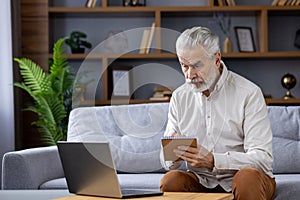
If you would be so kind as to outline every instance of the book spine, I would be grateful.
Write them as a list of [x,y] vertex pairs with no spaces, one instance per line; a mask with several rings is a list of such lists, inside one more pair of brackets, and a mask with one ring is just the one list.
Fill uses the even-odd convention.
[[143,54],[146,53],[146,49],[149,36],[150,32],[150,30],[144,30],[143,33],[141,42],[140,47],[139,53]]
[[144,53],[148,54],[150,51],[151,46],[154,33],[155,29],[155,22],[153,22],[151,28],[149,35],[148,42],[147,43],[146,52]]

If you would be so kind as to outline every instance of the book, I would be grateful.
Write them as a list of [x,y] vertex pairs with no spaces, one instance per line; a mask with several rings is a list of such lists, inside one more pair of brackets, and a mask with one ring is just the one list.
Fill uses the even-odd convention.
[[230,0],[226,0],[226,5],[231,6],[231,1]]
[[155,29],[155,25],[156,25],[154,21],[151,26],[151,27],[147,43],[146,48],[145,54],[146,53],[147,55],[150,51],[151,46],[152,42]]
[[224,0],[218,0],[218,5],[220,6],[224,6],[223,1]]
[[281,0],[273,0],[272,5],[273,6],[277,6],[279,1]]
[[231,6],[236,6],[235,0],[230,0],[231,4]]
[[143,54],[146,53],[146,49],[149,36],[150,32],[150,30],[144,30],[143,33],[141,42],[140,47],[139,53]]
[[86,2],[85,7],[90,8],[92,7],[93,1],[94,0],[86,0]]
[[178,146],[184,146],[197,147],[197,139],[194,137],[175,136],[166,136],[161,139],[161,142],[163,150],[164,160],[167,161],[177,161],[182,160],[181,158],[177,156],[174,152],[174,149],[177,149]]
[[93,0],[92,7],[94,8],[96,6],[97,0]]
[[294,6],[295,6],[297,1],[298,0],[292,0],[291,4],[289,5]]
[[287,0],[279,0],[278,5],[280,6],[284,6],[286,4]]
[[157,97],[153,96],[154,97],[150,97],[149,100],[157,101],[170,100],[170,97],[166,96],[161,97]]
[[154,91],[157,92],[171,91],[173,91],[173,87],[166,87],[162,86],[158,86],[154,88]]

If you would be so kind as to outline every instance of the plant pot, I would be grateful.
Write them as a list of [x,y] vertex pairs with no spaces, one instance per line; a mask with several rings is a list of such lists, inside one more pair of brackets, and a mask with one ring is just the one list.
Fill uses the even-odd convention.
[[85,48],[74,48],[70,50],[72,51],[71,52],[74,54],[80,54],[81,52],[81,54],[85,52]]
[[226,38],[223,43],[223,53],[229,53],[233,51],[233,46],[231,41],[229,37],[226,37]]

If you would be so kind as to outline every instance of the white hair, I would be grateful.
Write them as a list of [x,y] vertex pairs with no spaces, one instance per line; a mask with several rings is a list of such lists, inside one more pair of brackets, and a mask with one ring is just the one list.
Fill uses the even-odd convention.
[[211,58],[212,59],[216,53],[220,52],[219,41],[219,37],[214,33],[210,31],[210,29],[203,27],[194,27],[190,29],[186,29],[178,38],[176,42],[176,51],[177,53],[185,49],[192,49],[196,47],[203,47],[210,59]]

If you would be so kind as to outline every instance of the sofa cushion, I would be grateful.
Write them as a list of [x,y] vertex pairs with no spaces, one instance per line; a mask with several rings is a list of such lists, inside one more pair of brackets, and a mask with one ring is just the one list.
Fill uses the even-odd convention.
[[300,150],[300,107],[296,106],[285,107],[283,106],[269,106],[268,109],[271,127],[273,134],[273,155],[274,159],[273,166],[273,173],[300,173],[300,156],[299,158]]
[[100,142],[107,141],[109,142],[115,164],[118,171],[140,173],[157,171],[161,171],[162,167],[159,160],[159,155],[161,147],[160,140],[164,132],[167,121],[168,103],[126,105],[94,107],[83,107],[74,109],[70,115],[67,141],[79,141]]
[[152,189],[159,190],[160,181],[162,177],[165,174],[159,173],[155,173],[135,174],[128,174],[124,173],[126,174],[118,174],[118,177],[120,185],[122,189]]
[[[120,182],[120,187],[123,189],[155,189],[155,190],[159,189],[159,184],[161,179],[164,174],[160,173],[146,173],[132,174],[124,173],[122,174],[118,174],[119,184]],[[65,178],[57,178],[59,179],[54,179],[46,182],[40,185],[39,189],[67,189],[67,183]]]
[[68,187],[67,188],[67,183],[65,178],[57,178],[59,179],[54,179],[46,182],[40,185],[39,188],[40,189],[42,190],[47,189],[67,189]]
[[276,189],[275,200],[279,199],[286,200],[298,200],[300,196],[300,174],[277,174],[275,175],[276,185]]

